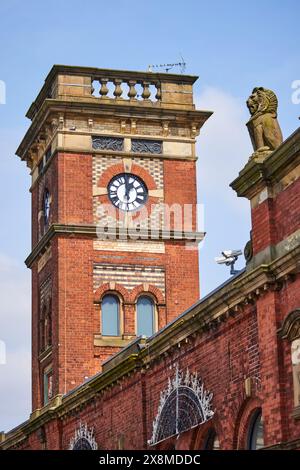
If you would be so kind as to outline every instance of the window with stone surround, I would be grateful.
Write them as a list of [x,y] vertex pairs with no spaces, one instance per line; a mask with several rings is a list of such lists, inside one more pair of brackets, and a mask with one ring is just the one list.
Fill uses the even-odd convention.
[[45,405],[52,399],[53,395],[53,378],[52,367],[50,366],[45,369],[43,373],[43,404]]
[[101,332],[103,336],[118,336],[121,334],[120,321],[120,302],[117,296],[110,294],[108,294],[103,297],[101,304]]
[[40,352],[47,350],[52,344],[52,306],[51,299],[48,299],[48,302],[43,304],[40,312],[39,331],[40,329],[39,338],[39,348]]
[[137,337],[142,335],[148,337],[152,336],[155,331],[155,308],[153,300],[147,296],[140,296],[137,302]]

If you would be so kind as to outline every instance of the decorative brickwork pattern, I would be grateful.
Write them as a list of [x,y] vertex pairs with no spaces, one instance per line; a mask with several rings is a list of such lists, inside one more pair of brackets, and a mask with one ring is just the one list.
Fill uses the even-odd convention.
[[165,271],[163,267],[122,265],[103,264],[101,265],[94,265],[94,291],[102,284],[113,282],[117,283],[125,287],[126,289],[131,290],[137,286],[144,283],[156,286],[161,292],[165,293]]

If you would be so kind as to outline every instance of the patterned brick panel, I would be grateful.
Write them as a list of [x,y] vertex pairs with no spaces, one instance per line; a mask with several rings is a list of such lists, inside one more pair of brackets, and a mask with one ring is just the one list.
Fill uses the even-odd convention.
[[165,294],[165,271],[163,267],[156,266],[120,265],[100,264],[98,265],[94,265],[94,290],[96,290],[100,285],[105,283],[114,282],[123,286],[130,291],[137,286],[145,283],[153,285]]
[[104,171],[108,169],[111,166],[117,164],[122,163],[122,157],[118,156],[109,156],[97,154],[93,155],[93,185],[97,185],[98,182],[100,178]]

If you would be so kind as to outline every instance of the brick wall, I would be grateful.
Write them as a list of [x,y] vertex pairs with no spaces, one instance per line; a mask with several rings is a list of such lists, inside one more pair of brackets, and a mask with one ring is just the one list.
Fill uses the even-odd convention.
[[269,246],[277,244],[299,229],[300,225],[299,199],[300,191],[300,177],[295,181],[289,185],[273,197],[267,199],[252,209],[252,231],[253,249],[255,255]]

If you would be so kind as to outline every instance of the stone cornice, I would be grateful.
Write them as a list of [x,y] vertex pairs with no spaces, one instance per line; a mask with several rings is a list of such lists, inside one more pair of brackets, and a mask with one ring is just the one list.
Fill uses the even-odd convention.
[[165,241],[183,242],[194,243],[198,243],[204,239],[205,233],[203,232],[182,232],[171,230],[156,230],[152,232],[143,230],[137,231],[130,229],[108,228],[105,232],[105,237],[99,239],[99,233],[96,225],[78,225],[52,224],[44,235],[35,246],[29,256],[26,258],[25,263],[27,267],[31,267],[33,263],[41,253],[43,253],[51,240],[56,235],[73,235],[89,237],[96,239],[111,240],[115,239],[120,240],[126,240],[127,233],[125,232],[128,230],[129,239],[160,242]]
[[250,199],[265,186],[277,181],[300,163],[300,127],[295,132],[282,143],[276,150],[271,153],[263,160],[255,158],[250,159],[238,176],[230,185],[237,193],[241,197],[246,197]]
[[200,111],[191,109],[173,108],[163,108],[158,105],[149,103],[149,105],[135,105],[129,104],[126,100],[116,103],[115,100],[108,100],[100,103],[98,98],[93,97],[82,100],[71,98],[65,100],[48,98],[44,100],[39,109],[35,118],[24,137],[16,152],[16,153],[22,160],[26,159],[26,153],[51,113],[80,113],[81,117],[84,113],[90,117],[96,115],[121,119],[131,118],[160,120],[165,119],[169,121],[183,122],[186,121],[190,123],[197,122],[199,129],[212,114],[212,111]]

